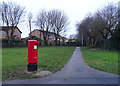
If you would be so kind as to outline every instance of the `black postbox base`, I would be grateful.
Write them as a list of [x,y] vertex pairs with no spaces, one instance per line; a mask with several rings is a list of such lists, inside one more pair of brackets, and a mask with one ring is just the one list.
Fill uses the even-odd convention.
[[28,66],[28,71],[37,71],[37,63],[29,63]]

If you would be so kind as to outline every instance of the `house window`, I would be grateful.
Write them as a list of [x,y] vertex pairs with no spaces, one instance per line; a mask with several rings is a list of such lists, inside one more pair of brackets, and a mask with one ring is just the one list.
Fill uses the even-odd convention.
[[4,31],[0,31],[0,34],[8,34]]

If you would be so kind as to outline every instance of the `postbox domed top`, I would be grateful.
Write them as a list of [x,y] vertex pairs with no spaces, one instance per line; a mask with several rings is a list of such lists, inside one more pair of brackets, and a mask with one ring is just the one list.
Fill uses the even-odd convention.
[[31,42],[32,41],[32,42],[36,42],[37,40],[27,40]]
[[38,41],[36,40],[28,40],[28,43],[38,43]]

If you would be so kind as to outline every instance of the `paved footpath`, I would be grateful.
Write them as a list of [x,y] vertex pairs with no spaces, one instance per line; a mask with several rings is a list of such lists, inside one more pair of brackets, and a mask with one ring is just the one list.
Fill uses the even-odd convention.
[[80,48],[81,47],[76,47],[76,48],[71,58],[68,62],[61,70],[61,71],[55,73],[49,76],[42,78],[33,79],[19,80],[4,81],[3,84],[118,84],[118,78],[119,76],[117,75],[104,72],[96,70],[96,69],[91,68],[85,63],[83,58],[82,55]]

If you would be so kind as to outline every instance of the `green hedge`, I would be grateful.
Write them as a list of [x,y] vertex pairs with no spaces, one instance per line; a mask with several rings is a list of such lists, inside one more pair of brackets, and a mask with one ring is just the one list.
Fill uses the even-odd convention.
[[98,48],[106,49],[113,50],[119,50],[120,48],[120,44],[119,40],[112,38],[105,40],[101,40],[97,41],[96,46]]

